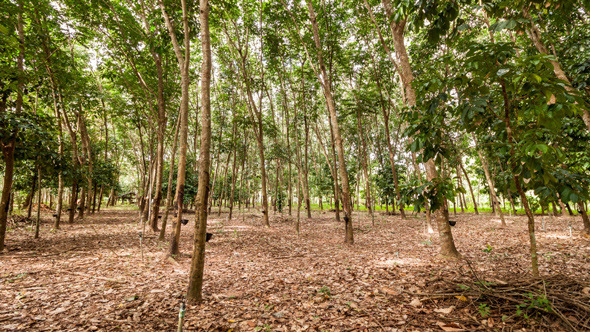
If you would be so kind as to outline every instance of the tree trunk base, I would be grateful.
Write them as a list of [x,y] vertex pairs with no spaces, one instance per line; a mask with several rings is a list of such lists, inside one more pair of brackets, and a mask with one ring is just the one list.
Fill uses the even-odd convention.
[[437,254],[437,258],[446,261],[459,261],[464,259],[462,255],[457,251],[453,252],[447,253],[441,253]]

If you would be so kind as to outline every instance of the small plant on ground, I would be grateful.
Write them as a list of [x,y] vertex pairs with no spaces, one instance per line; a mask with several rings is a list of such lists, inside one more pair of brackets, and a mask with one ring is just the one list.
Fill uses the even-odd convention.
[[480,303],[478,309],[478,311],[482,318],[488,317],[490,313],[490,309],[487,304],[483,303]]
[[551,304],[545,295],[541,295],[532,293],[523,294],[527,297],[523,303],[516,305],[517,310],[516,314],[525,318],[525,319],[529,319],[529,313],[533,310],[539,310],[550,313],[554,312],[552,308]]
[[322,287],[321,287],[319,291],[318,292],[318,293],[323,294],[327,297],[331,297],[331,292],[329,288],[325,286],[324,286]]

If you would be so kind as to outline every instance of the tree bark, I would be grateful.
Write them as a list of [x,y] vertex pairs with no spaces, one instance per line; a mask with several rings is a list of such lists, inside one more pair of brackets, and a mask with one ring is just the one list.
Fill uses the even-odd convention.
[[[514,172],[513,177],[517,191],[520,196],[522,204],[528,218],[528,226],[530,245],[530,252],[533,277],[539,277],[538,261],[537,256],[535,230],[535,223],[534,216],[529,206],[525,191],[522,189],[520,176]],[[506,126],[507,138],[506,137],[507,142],[510,146],[510,153],[513,158],[515,155],[514,141],[510,117],[511,106],[504,80],[500,77],[500,84],[502,89],[502,93],[504,101],[504,121]],[[517,169],[516,160],[511,164],[513,170]]]
[[171,206],[171,200],[172,184],[175,166],[175,159],[177,147],[179,133],[179,129],[181,121],[181,116],[180,113],[177,122],[175,126],[175,132],[170,161],[169,171],[168,184],[166,198],[165,212],[162,219],[162,223],[159,236],[159,241],[164,241],[168,217]]
[[310,18],[320,72],[316,74],[322,86],[324,94],[327,104],[333,131],[336,149],[338,153],[338,160],[342,192],[342,198],[345,226],[345,243],[349,244],[353,244],[354,240],[352,220],[352,214],[353,212],[345,158],[345,151],[343,147],[343,140],[340,131],[335,104],[332,92],[330,77],[327,72],[322,53],[322,48],[316,16],[311,0],[307,0],[308,13]]
[[176,202],[177,216],[173,234],[170,243],[169,255],[177,257],[180,253],[179,247],[183,210],[184,194],[186,174],[187,150],[188,113],[189,107],[189,87],[190,83],[189,78],[190,46],[190,41],[186,0],[181,0],[183,12],[182,16],[184,35],[184,55],[181,49],[177,39],[174,27],[164,7],[163,0],[159,0],[159,5],[171,39],[181,74],[181,95],[180,112],[181,116],[180,131],[180,149],[178,170],[176,194]]
[[590,220],[588,216],[587,211],[582,202],[578,202],[578,204],[583,222],[584,228],[581,233],[583,235],[581,236],[590,237]]
[[[404,39],[406,20],[405,18],[397,22],[393,19],[392,8],[389,0],[382,0],[387,15],[390,22],[390,28],[396,54],[397,54],[399,65],[399,73],[403,84],[406,103],[410,108],[416,105],[416,98],[415,91],[411,84],[414,79],[408,55],[404,43]],[[432,212],[439,229],[439,236],[441,243],[441,248],[440,255],[444,257],[457,258],[460,256],[455,246],[452,234],[448,220],[448,212],[445,199],[443,206]],[[426,164],[428,179],[432,181],[439,177],[433,160],[428,160]]]
[[361,147],[361,162],[363,171],[363,175],[365,179],[366,193],[367,197],[366,202],[366,207],[368,208],[370,216],[371,216],[372,224],[373,226],[375,223],[374,213],[372,207],[371,186],[370,182],[370,178],[368,169],[367,146],[364,136],[361,116],[360,107],[358,104],[358,96],[355,95],[357,103],[357,133],[360,137]]
[[200,154],[199,179],[197,199],[197,210],[198,216],[195,225],[195,238],[187,298],[190,301],[202,301],[203,272],[204,268],[207,216],[207,207],[209,188],[209,176],[211,133],[210,98],[211,62],[211,51],[209,31],[209,9],[208,0],[200,0],[201,43],[203,58],[203,62],[201,72],[201,91],[202,107],[201,122],[202,126]]
[[37,239],[39,238],[40,220],[40,214],[42,198],[41,177],[41,168],[39,164],[37,167],[37,177],[38,181],[37,185],[38,189],[37,206],[36,221],[34,238]]
[[459,159],[459,165],[462,171],[465,176],[470,192],[474,206],[475,214],[477,215],[479,214],[477,206],[476,198],[475,198],[472,186],[470,180],[461,160]]
[[[12,189],[14,170],[14,154],[16,139],[11,139],[8,144],[2,144],[1,146],[5,164],[4,171],[4,175],[2,195],[0,203],[0,252],[4,251],[5,243],[5,239],[9,206]],[[22,96],[21,98],[21,104],[22,102]]]
[[506,228],[506,224],[503,212],[501,208],[500,203],[495,192],[495,188],[489,169],[487,162],[482,153],[480,149],[476,147],[477,152],[483,167],[486,179],[490,192],[490,196],[495,209],[494,209],[496,216],[500,215],[501,221],[501,226]]
[[38,173],[34,171],[33,176],[32,185],[31,190],[29,194],[25,203],[25,205],[27,209],[27,218],[30,219],[32,214],[32,210],[33,202],[37,188]]
[[[238,157],[238,153],[237,148],[234,155],[234,157],[232,171],[232,179],[231,190],[229,200],[229,209],[227,219],[229,222],[232,218],[234,202],[235,191],[237,179],[240,168]],[[246,137],[244,137],[244,154],[246,153],[245,148],[246,150],[246,143],[247,145]],[[243,167],[243,161],[241,164],[242,164]]]

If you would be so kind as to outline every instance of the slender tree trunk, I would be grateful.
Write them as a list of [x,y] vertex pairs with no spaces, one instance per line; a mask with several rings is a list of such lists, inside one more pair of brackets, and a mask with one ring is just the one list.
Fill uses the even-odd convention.
[[[396,21],[392,19],[392,7],[389,0],[382,0],[388,17],[390,21],[390,27],[395,51],[397,55],[399,63],[399,71],[404,87],[405,96],[407,105],[411,107],[416,106],[416,97],[414,88],[411,86],[414,79],[408,55],[407,54],[404,42],[404,35],[406,20]],[[456,258],[460,256],[456,249],[448,220],[448,209],[447,211],[446,200],[444,205],[433,212],[434,218],[439,230],[439,236],[441,243],[441,249],[440,254],[445,257]],[[431,181],[437,178],[438,174],[433,160],[429,160],[426,164],[428,179]]]
[[29,204],[26,204],[27,208],[27,218],[30,219],[32,214],[32,208],[36,190],[37,190],[38,173],[34,172],[32,187],[27,200]]
[[584,228],[581,233],[583,235],[581,236],[590,237],[590,220],[588,216],[587,211],[583,203],[582,202],[578,202],[578,204],[583,222]]
[[166,130],[167,121],[164,94],[164,80],[160,54],[152,50],[151,52],[157,69],[158,85],[157,103],[158,107],[158,118],[157,122],[158,126],[157,133],[157,149],[156,160],[157,166],[155,178],[155,190],[152,207],[150,225],[151,230],[158,233],[158,219],[162,196],[163,177],[164,167],[164,138]]
[[459,158],[459,165],[465,176],[470,192],[474,206],[475,214],[477,215],[479,214],[476,200],[473,190],[470,180],[461,160]]
[[75,179],[72,186],[72,192],[70,197],[69,218],[68,222],[70,223],[70,224],[74,222],[75,215],[77,206],[78,195],[79,185],[78,187],[78,183]]
[[97,209],[97,213],[100,213],[100,210],[102,205],[104,190],[104,186],[101,185],[100,191],[99,194],[98,204]]
[[[528,218],[528,227],[530,243],[530,252],[533,277],[539,277],[535,230],[535,222],[533,213],[530,208],[524,191],[521,185],[521,181],[518,174],[513,174],[513,178],[517,191],[520,196],[522,204]],[[507,143],[511,146],[510,153],[513,158],[515,154],[514,146],[513,131],[511,124],[510,115],[511,107],[504,80],[500,77],[500,84],[502,88],[502,93],[504,101],[504,120],[507,130]],[[517,169],[516,161],[513,160],[512,169]]]
[[229,210],[227,218],[228,221],[230,221],[232,217],[233,212],[234,200],[236,183],[240,167],[238,163],[237,156],[238,155],[237,150],[234,153],[234,157],[232,169],[232,179],[231,190],[229,198],[229,207],[228,205]]
[[[290,136],[290,122],[289,113],[287,105],[287,93],[283,82],[283,78],[284,77],[280,76],[281,80],[281,85],[283,92],[284,96],[283,103],[283,111],[285,120],[287,148],[287,151],[291,151]],[[292,214],[293,192],[292,194],[292,162],[289,158],[288,167],[288,213],[290,217]]]
[[86,192],[87,188],[86,187],[82,187],[80,195],[80,203],[78,207],[78,219],[82,219],[84,218],[84,214],[86,199]]
[[165,236],[167,221],[172,203],[171,200],[172,184],[175,166],[175,159],[177,147],[179,133],[179,129],[181,121],[181,116],[179,115],[177,122],[175,126],[175,132],[173,144],[171,153],[168,183],[166,198],[165,212],[162,219],[162,223],[159,236],[159,241],[165,241]]
[[[460,188],[464,188],[460,170],[458,164],[456,166],[456,170],[458,186]],[[458,199],[459,197],[460,209],[461,207],[461,212],[464,213],[465,211],[466,206],[464,206],[464,202],[463,198],[460,192]]]
[[[330,173],[332,177],[334,185],[333,187],[333,195],[335,202],[335,215],[336,221],[340,221],[338,198],[339,187],[338,184],[338,178],[336,162],[335,153],[333,142],[333,137],[330,123],[330,138],[331,146],[330,153],[332,157],[332,161],[329,156],[326,148],[324,144],[316,122],[315,129],[316,135],[318,139],[319,144],[325,157],[327,163],[329,167]],[[331,210],[332,204],[330,201],[329,205]]]
[[494,186],[493,182],[488,166],[487,162],[480,150],[476,148],[478,154],[480,158],[490,192],[491,204],[493,204],[495,208],[494,210],[497,217],[498,213],[501,219],[502,227],[506,227],[506,223],[504,217],[500,204],[496,195]]
[[197,209],[198,217],[195,223],[195,239],[187,297],[188,301],[201,301],[202,297],[203,274],[204,268],[207,219],[207,207],[209,188],[209,176],[211,133],[210,99],[211,61],[211,50],[209,32],[209,9],[208,0],[200,0],[201,45],[202,46],[203,62],[201,72],[201,91],[202,107],[201,122],[202,126],[201,139],[198,193],[197,196]]
[[[5,239],[9,206],[12,190],[14,170],[14,153],[16,140],[13,138],[6,144],[0,142],[4,159],[4,175],[2,195],[0,203],[0,252],[4,251],[5,243]],[[19,99],[19,104],[22,105],[22,95]]]
[[[93,158],[91,153],[90,142],[86,127],[84,115],[81,108],[77,114],[78,122],[78,126],[80,129],[80,134],[83,150],[86,154],[86,163],[88,167],[89,174],[87,176],[87,187],[83,187],[82,192],[82,198],[78,218],[83,220],[84,214],[85,205],[87,201],[89,208],[92,202],[85,196],[92,190],[93,186],[92,182],[93,166]],[[85,191],[87,189],[88,193]]]
[[164,7],[163,0],[159,0],[159,5],[171,39],[181,74],[181,95],[180,112],[181,116],[180,131],[180,149],[178,171],[176,194],[176,200],[177,213],[176,222],[170,244],[170,249],[169,254],[177,257],[180,253],[179,246],[180,242],[181,224],[183,213],[184,194],[186,174],[187,150],[187,142],[189,99],[189,87],[190,83],[189,79],[190,43],[188,21],[188,15],[186,7],[186,1],[182,0],[183,15],[182,19],[183,23],[184,33],[183,39],[184,43],[184,54],[179,45],[174,28]]
[[94,185],[92,199],[92,212],[90,213],[94,214],[96,212],[96,208],[97,190],[97,185],[95,182]]
[[313,34],[322,81],[320,82],[322,86],[328,107],[333,130],[336,149],[338,153],[338,160],[342,189],[342,197],[345,226],[345,243],[352,244],[354,243],[352,220],[352,214],[353,212],[345,158],[345,151],[343,147],[343,140],[340,132],[335,105],[332,92],[330,77],[327,73],[322,54],[322,50],[318,26],[314,9],[310,0],[307,0],[308,13],[311,21]]
[[[64,185],[63,172],[60,168],[58,175],[58,185],[57,200],[56,213],[57,217],[55,218],[54,229],[59,229],[60,227],[61,216],[63,207],[63,197]],[[62,123],[59,117],[59,110],[57,107],[56,94],[54,91],[53,95],[55,111],[55,115],[57,119],[58,123],[58,143],[59,145],[58,150],[58,154],[61,159],[63,156],[63,151],[64,147],[62,133]]]
[[303,174],[304,172],[302,162],[300,146],[300,139],[299,135],[298,120],[297,109],[298,108],[294,107],[294,119],[295,143],[296,162],[297,174],[297,200],[298,204],[297,209],[297,214],[295,226],[296,233],[299,238],[300,234],[300,213],[303,200],[304,202],[303,196],[305,196],[303,190]]
[[35,233],[34,238],[37,239],[39,238],[40,220],[40,214],[41,206],[42,198],[41,200],[42,195],[41,180],[42,180],[41,175],[41,168],[38,164],[37,169],[37,177],[38,181],[37,185],[38,189],[37,210],[36,215],[36,220]]
[[[5,239],[10,198],[11,197],[14,171],[14,155],[16,144],[16,131],[6,144],[0,143],[5,163],[4,172],[4,177],[2,195],[0,202],[0,252],[4,251],[5,243]],[[24,71],[24,59],[25,45],[22,12],[23,14],[23,5],[21,1],[18,2],[19,9],[17,21],[17,29],[19,45],[19,54],[17,60],[17,71],[18,75],[17,92],[17,97],[15,103],[15,113],[20,115],[22,108],[23,101]],[[6,98],[0,101],[0,112],[3,113],[7,112],[6,107]]]
[[[226,188],[227,180],[227,175],[229,170],[229,166],[231,159],[233,153],[234,155],[234,164],[235,162],[235,148],[234,151],[230,151],[228,154],[228,158],[225,167],[224,176],[221,188],[221,192],[219,197],[218,210],[218,216],[222,215],[221,214],[222,204],[225,197]],[[235,124],[234,127],[233,133],[235,136]]]
[[[366,202],[367,202],[366,207],[368,208],[372,221],[372,225],[376,224],[375,223],[374,213],[372,207],[371,187],[370,182],[370,178],[368,168],[367,145],[364,136],[363,131],[363,127],[361,121],[361,116],[360,107],[357,106],[357,133],[360,137],[361,145],[361,162],[363,170],[363,174],[365,178],[366,193],[367,197]],[[357,99],[357,104],[358,102],[358,96]]]
[[311,217],[311,204],[309,184],[308,178],[309,168],[309,160],[308,156],[309,144],[309,127],[307,114],[305,106],[305,93],[304,91],[303,96],[304,105],[303,103],[304,115],[304,130],[305,134],[304,147],[304,163],[305,163],[303,168],[304,174],[303,180],[305,201],[307,213],[307,218],[310,219]]

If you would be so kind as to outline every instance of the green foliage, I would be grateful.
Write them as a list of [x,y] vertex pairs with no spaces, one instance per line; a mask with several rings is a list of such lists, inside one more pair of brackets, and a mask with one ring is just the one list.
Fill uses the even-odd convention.
[[489,306],[485,303],[480,303],[478,307],[478,311],[481,317],[484,318],[490,315],[490,310]]
[[528,320],[535,311],[541,311],[545,312],[550,313],[554,312],[550,303],[546,296],[542,294],[526,293],[524,302],[520,304],[516,305],[516,313],[518,316],[522,316]]

